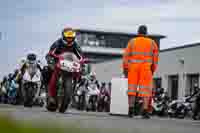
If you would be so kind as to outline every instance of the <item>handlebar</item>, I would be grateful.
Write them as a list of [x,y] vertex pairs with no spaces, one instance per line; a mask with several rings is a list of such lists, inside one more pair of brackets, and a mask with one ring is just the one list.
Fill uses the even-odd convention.
[[[56,48],[54,49],[53,50],[49,52],[49,55],[53,56],[55,58],[60,59],[58,60],[63,59],[64,59],[62,56],[58,55],[55,54]],[[81,64],[89,64],[90,62],[91,61],[87,58],[81,57],[80,61],[78,62]]]
[[53,49],[53,50],[49,52],[49,55],[53,56],[54,58],[61,59],[61,56],[55,54],[56,49]]

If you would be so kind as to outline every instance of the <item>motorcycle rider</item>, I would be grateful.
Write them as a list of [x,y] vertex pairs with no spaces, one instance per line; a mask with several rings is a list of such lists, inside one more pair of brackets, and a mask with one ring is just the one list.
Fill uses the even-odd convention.
[[98,89],[100,89],[100,85],[97,79],[96,80],[96,75],[93,71],[89,76],[89,80],[86,85],[87,86],[93,85],[91,86],[95,85]]
[[100,94],[99,88],[100,90],[100,86],[98,80],[96,78],[96,74],[93,72],[91,72],[89,76],[89,79],[87,83],[86,84],[86,88],[88,89],[86,101],[87,107],[87,111],[89,108],[92,109],[94,112],[96,109],[97,108],[92,105],[97,105],[94,103],[97,103],[99,92]]
[[18,81],[19,79],[20,81],[23,76],[25,72],[28,67],[29,64],[33,64],[36,60],[37,62],[36,67],[37,65],[37,67],[40,71],[41,73],[42,71],[42,69],[40,63],[39,65],[40,61],[37,61],[37,56],[37,55],[33,53],[28,53],[30,54],[27,54],[26,60],[22,60],[21,68],[19,70],[17,77]]
[[13,75],[14,74],[10,73],[8,75],[7,85],[6,88],[9,89],[11,82],[13,79]]
[[86,93],[87,91],[86,86],[87,80],[84,76],[80,81],[77,87],[78,89],[76,93],[77,93],[78,97],[78,110],[84,110],[85,106],[86,98]]
[[19,86],[16,80],[16,75],[14,74],[10,82],[9,89],[8,88],[8,93],[9,103],[13,104],[17,104],[17,91]]
[[37,60],[37,55],[34,53],[31,52],[27,54],[26,58],[21,60],[20,67],[18,71],[18,74],[16,76],[16,82],[18,82],[19,86],[18,90],[17,94],[18,92],[18,101],[16,102],[21,103],[23,103],[23,99],[24,101],[23,97],[22,84],[22,80],[24,75],[30,64],[32,64],[36,63],[35,66],[40,72],[42,72],[42,68],[39,60]]
[[18,73],[16,76],[17,82],[18,82],[20,87],[18,88],[21,88],[21,82],[24,75],[29,65],[30,64],[34,64],[32,63],[37,62],[36,66],[40,71],[41,73],[42,71],[41,65],[39,60],[37,60],[37,55],[34,53],[29,53],[28,55],[27,53],[26,60],[22,59],[24,60],[21,61],[20,68],[17,73]]
[[[76,38],[76,32],[71,28],[64,28],[61,35],[61,38],[60,38],[54,42],[50,48],[50,49],[46,57],[47,63],[50,66],[52,59],[54,60],[54,63],[55,65],[57,61],[54,57],[51,56],[52,51],[56,50],[55,51],[55,53],[53,53],[58,55],[67,52],[73,52],[80,60],[82,57],[82,51],[81,49],[75,40]],[[56,102],[55,98],[56,94],[56,82],[58,77],[59,69],[54,65],[54,67],[50,76],[50,79],[48,85],[48,101],[49,107],[54,106],[56,106]],[[51,67],[50,70],[51,72]]]

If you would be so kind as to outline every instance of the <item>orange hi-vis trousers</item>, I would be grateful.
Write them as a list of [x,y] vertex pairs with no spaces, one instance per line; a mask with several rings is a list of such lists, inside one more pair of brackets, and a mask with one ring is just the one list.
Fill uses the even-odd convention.
[[142,97],[151,97],[152,95],[152,78],[151,63],[132,63],[134,64],[130,64],[128,71],[128,96],[136,96],[136,95],[138,92],[138,95],[137,96]]

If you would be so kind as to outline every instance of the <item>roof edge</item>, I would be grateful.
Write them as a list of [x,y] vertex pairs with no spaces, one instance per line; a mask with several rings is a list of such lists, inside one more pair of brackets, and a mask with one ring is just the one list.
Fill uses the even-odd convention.
[[186,44],[181,46],[173,47],[159,50],[161,51],[159,52],[164,52],[176,50],[181,49],[193,47],[200,46],[200,42],[196,42],[197,43]]
[[[121,32],[114,31],[110,31],[100,30],[86,29],[76,29],[77,32],[82,32],[93,33],[97,33],[112,34],[118,34],[125,35],[134,36],[132,37],[139,35],[137,33],[123,32],[119,31]],[[161,39],[163,39],[167,37],[168,36],[157,34],[149,34],[146,36],[153,37],[157,37]]]

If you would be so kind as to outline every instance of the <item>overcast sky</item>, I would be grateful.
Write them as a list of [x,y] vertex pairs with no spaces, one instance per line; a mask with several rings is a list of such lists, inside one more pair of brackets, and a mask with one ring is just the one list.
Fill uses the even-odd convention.
[[0,0],[0,32],[2,32],[2,37],[0,41],[0,62],[1,60],[0,69],[0,77],[4,74],[14,69],[15,65],[19,59],[26,55],[30,51],[36,51],[40,56],[44,56],[52,42],[55,41],[60,34],[61,29],[66,26],[72,26],[76,28],[88,28],[106,30],[130,32],[136,33],[137,27],[141,24],[146,24],[149,28],[149,33],[161,34],[166,35],[168,38],[161,41],[161,49],[178,46],[186,44],[200,41],[200,0]]

